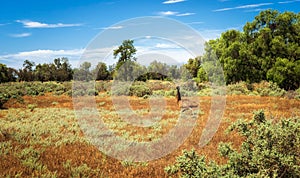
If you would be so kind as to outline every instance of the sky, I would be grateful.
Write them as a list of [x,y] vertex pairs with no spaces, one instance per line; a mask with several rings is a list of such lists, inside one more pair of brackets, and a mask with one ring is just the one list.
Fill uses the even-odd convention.
[[[191,52],[192,45],[199,45],[199,35],[205,41],[219,37],[222,32],[231,29],[241,30],[246,22],[251,22],[261,10],[270,9],[275,9],[281,12],[288,11],[300,13],[300,0],[211,0],[89,0],[48,0],[43,1],[29,0],[0,0],[0,62],[10,67],[21,68],[24,60],[29,60],[37,63],[49,63],[59,57],[67,57],[74,68],[78,66],[82,61],[92,56],[93,62],[102,61],[112,64],[114,60],[111,56],[113,50],[124,40],[135,37],[135,45],[142,59],[151,54],[157,58],[171,58],[180,63],[184,62],[198,54]],[[150,20],[146,17],[159,18],[162,23],[150,22],[158,27],[147,26],[146,22]],[[147,31],[151,35],[139,36],[133,36],[140,33],[136,29]],[[188,36],[186,31],[182,32],[177,29],[197,32],[198,36]],[[119,36],[120,32],[129,34]],[[192,44],[186,44],[187,38]],[[92,55],[86,51],[95,51]],[[172,27],[173,21],[177,24]],[[138,24],[135,28],[132,24]],[[145,24],[138,22],[142,20]],[[110,40],[116,43],[111,43]]]

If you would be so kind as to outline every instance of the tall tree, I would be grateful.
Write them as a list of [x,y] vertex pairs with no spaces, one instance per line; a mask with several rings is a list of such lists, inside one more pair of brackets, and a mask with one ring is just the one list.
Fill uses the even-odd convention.
[[[135,55],[137,50],[136,49],[133,44],[135,42],[132,40],[124,40],[122,44],[116,49],[115,49],[113,53],[114,57],[114,58],[118,58],[118,61],[116,65],[116,71],[114,72],[118,72],[119,68],[120,69],[122,65],[124,69],[124,74],[125,80],[130,80],[130,76],[132,75],[128,74],[131,72],[129,68],[131,66],[129,65],[124,65],[125,63],[133,61],[136,61],[136,58],[133,56]],[[117,74],[117,75],[121,76],[118,74]]]
[[19,79],[22,81],[33,81],[35,78],[34,73],[34,69],[35,63],[31,61],[27,60],[25,60],[23,64],[23,69],[20,69],[18,73]]
[[258,82],[262,80],[269,80],[277,83],[282,87],[286,89],[294,89],[299,88],[300,78],[290,76],[297,76],[296,70],[298,65],[297,61],[300,61],[300,13],[296,14],[292,12],[285,12],[281,13],[275,10],[266,10],[259,13],[252,22],[248,22],[244,27],[242,32],[235,30],[230,30],[223,33],[219,39],[211,40],[209,44],[215,52],[224,70],[225,77],[227,83],[233,83],[241,81],[246,81],[250,83],[254,82]]

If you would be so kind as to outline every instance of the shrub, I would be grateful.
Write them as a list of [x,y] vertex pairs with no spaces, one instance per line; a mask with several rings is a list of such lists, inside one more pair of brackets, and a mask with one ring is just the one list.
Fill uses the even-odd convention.
[[165,91],[163,90],[155,90],[154,92],[153,90],[153,95],[156,96],[165,96]]
[[5,93],[4,92],[3,94],[1,90],[0,97],[0,108],[2,108],[5,103],[9,100],[11,96]]
[[89,96],[97,96],[98,95],[98,91],[94,89],[89,89],[87,93]]
[[129,95],[131,96],[135,96],[142,97],[146,95],[151,95],[152,93],[152,92],[149,88],[145,83],[142,84],[132,85],[129,90]]
[[165,92],[165,96],[176,96],[176,90],[169,90]]
[[206,164],[205,158],[206,157],[197,155],[197,154],[193,148],[191,151],[183,150],[183,155],[176,158],[176,164],[165,168],[165,172],[169,175],[172,175],[180,173],[181,177],[192,177],[196,178],[201,177],[213,177],[217,176],[218,172],[221,172],[217,169],[219,169],[214,162],[210,162],[209,164]]
[[250,93],[250,90],[248,89],[249,85],[245,82],[240,82],[235,84],[229,85],[227,87],[227,94],[232,95],[232,94],[235,95],[246,95]]
[[239,149],[233,149],[230,143],[223,143],[219,144],[219,149],[220,155],[229,159],[225,165],[218,165],[213,162],[205,165],[205,159],[195,154],[193,150],[190,152],[185,151],[183,155],[177,158],[175,164],[166,168],[165,170],[170,176],[177,173],[184,177],[221,177],[298,177],[300,174],[300,161],[299,157],[300,153],[300,125],[299,118],[282,119],[276,122],[272,120],[267,120],[262,110],[255,112],[253,119],[248,122],[244,120],[240,120],[231,125],[228,130],[229,132],[236,131],[244,138],[244,141]]
[[112,86],[111,93],[113,95],[118,95],[116,96],[125,95],[129,95],[129,91],[130,87],[128,84],[122,82],[118,82],[120,83],[117,83]]
[[300,99],[300,88],[295,91],[296,93],[295,99],[296,97],[296,99]]
[[278,97],[284,96],[286,92],[285,90],[280,88],[276,83],[263,81],[258,84],[254,84],[254,90],[256,90],[260,96],[280,96]]

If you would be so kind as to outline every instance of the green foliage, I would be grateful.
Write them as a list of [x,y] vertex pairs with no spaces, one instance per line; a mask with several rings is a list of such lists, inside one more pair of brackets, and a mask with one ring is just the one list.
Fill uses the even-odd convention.
[[148,96],[152,94],[152,91],[147,84],[148,83],[142,82],[135,82],[130,85],[126,82],[119,82],[115,84],[114,85],[112,89],[112,94],[115,95],[120,96],[118,95],[135,96],[142,97],[148,95]]
[[31,170],[35,170],[41,172],[48,170],[47,169],[47,167],[40,163],[39,159],[40,157],[40,151],[37,150],[32,147],[30,147],[22,150],[18,155],[19,159],[21,159],[22,164],[27,167],[31,169]]
[[0,62],[0,83],[8,82],[12,82],[16,81],[16,79],[17,71],[14,69],[8,67],[4,64],[1,64]]
[[83,164],[79,166],[76,166],[72,165],[70,160],[67,160],[63,165],[64,168],[70,172],[70,177],[103,177],[102,173],[101,175],[101,170],[97,168],[98,169],[93,169],[88,166],[87,164]]
[[[292,12],[286,12],[280,13],[275,10],[266,10],[259,13],[252,22],[247,22],[244,27],[242,32],[235,30],[230,30],[223,33],[220,38],[209,42],[210,47],[212,47],[216,54],[223,68],[227,85],[241,81],[245,81],[249,83],[259,82],[262,80],[268,80],[277,83],[282,88],[287,90],[299,88],[300,82],[300,76],[299,78],[300,68],[299,57],[300,52],[299,48],[300,42],[299,43],[300,30],[299,32],[300,20],[299,15]],[[206,54],[211,51],[206,49]]]
[[110,74],[105,63],[101,62],[100,61],[96,67],[96,68],[93,72],[97,74],[93,74],[96,76],[96,80],[106,80],[108,79]]
[[145,83],[140,83],[138,84],[132,85],[129,90],[129,95],[131,96],[135,96],[142,97],[146,95],[151,95],[152,93],[152,92],[149,88]]
[[43,81],[41,82],[48,81],[70,81],[72,78],[73,70],[72,72],[71,66],[67,58],[57,58],[52,62],[54,63],[46,64],[47,63],[35,65],[35,63],[28,60],[24,60],[23,68],[18,70],[18,80],[21,81]]
[[182,155],[176,158],[176,163],[173,165],[165,168],[165,172],[169,175],[180,174],[181,177],[188,178],[209,177],[217,177],[221,176],[219,168],[214,162],[210,162],[209,164],[206,163],[205,158],[204,156],[200,156],[196,153],[194,149],[190,151],[184,150]]
[[33,111],[36,107],[37,109],[37,105],[35,104],[30,104],[26,106],[28,107],[27,108],[31,111]]
[[267,72],[267,78],[272,81],[276,82],[280,87],[288,89],[294,89],[300,86],[299,85],[297,82],[299,82],[300,74],[300,61],[292,62],[294,61],[289,61],[288,59],[284,58],[277,58],[275,63],[273,67]]
[[19,102],[23,101],[22,97],[26,95],[32,96],[43,95],[48,92],[52,92],[57,95],[67,94],[71,89],[72,91],[71,83],[69,82],[62,83],[52,82],[17,82],[13,83],[4,83],[0,85],[0,108],[10,99],[15,99]]
[[2,106],[12,97],[8,94],[4,93],[3,94],[1,90],[0,95],[0,108],[4,107]]
[[[11,141],[7,141],[3,142],[1,140],[0,145],[0,156],[5,155],[12,151],[13,147],[12,146]],[[0,140],[2,136],[3,136],[1,132],[0,133]]]
[[252,91],[248,89],[252,89],[251,84],[247,84],[246,82],[238,82],[238,83],[230,85],[227,86],[227,94],[230,95],[232,94],[237,95],[247,95]]
[[187,64],[184,65],[189,72],[190,72],[193,77],[197,77],[198,69],[200,68],[201,62],[201,57],[197,57],[194,59],[189,59],[187,63]]
[[276,83],[263,81],[257,84],[253,84],[254,88],[254,90],[259,94],[257,95],[264,96],[284,96],[286,92],[284,89],[279,88],[279,87]]
[[300,99],[300,88],[295,91],[296,93],[296,94],[295,98]]
[[[119,58],[117,63],[116,66],[116,70],[120,70],[118,69],[126,62],[132,61],[136,61],[136,58],[133,56],[135,55],[137,50],[136,49],[133,44],[135,42],[132,40],[124,40],[122,44],[117,48],[119,49],[115,49],[113,53],[114,57],[115,58]],[[125,68],[125,73],[127,73],[127,68]]]
[[82,63],[81,62],[79,69],[75,69],[74,72],[73,79],[77,81],[85,81],[87,82],[92,80],[96,77],[91,73],[90,67],[91,69],[91,63],[86,61]]
[[198,71],[197,74],[196,82],[197,81],[199,83],[207,82],[208,81],[208,77],[207,74],[202,66],[201,66]]
[[114,83],[112,86],[111,93],[113,95],[119,96],[123,95],[127,95],[127,96],[129,95],[129,91],[130,87],[126,82],[116,82],[118,83]]
[[227,163],[223,165],[218,165],[212,162],[206,164],[205,158],[197,155],[194,150],[189,152],[185,150],[182,156],[178,157],[175,164],[166,168],[165,170],[169,175],[178,174],[183,177],[266,177],[298,177],[300,174],[300,161],[299,157],[300,151],[300,125],[299,118],[282,119],[278,121],[266,119],[263,110],[255,112],[253,119],[249,121],[239,120],[228,128],[228,132],[236,131],[245,139],[239,149],[233,149],[230,143],[221,143],[219,146],[219,150],[220,154],[228,159]]
[[143,78],[143,76],[146,72],[146,67],[143,66],[134,61],[124,61],[126,62],[122,62],[122,66],[121,63],[118,69],[114,71],[114,80],[121,81],[128,81],[141,80],[145,80],[143,79],[138,79],[141,77]]

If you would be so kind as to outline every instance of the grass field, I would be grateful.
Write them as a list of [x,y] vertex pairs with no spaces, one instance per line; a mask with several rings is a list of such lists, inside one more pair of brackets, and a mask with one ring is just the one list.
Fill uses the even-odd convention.
[[[221,142],[232,142],[234,147],[238,147],[242,143],[242,138],[236,134],[226,135],[225,131],[228,126],[236,120],[240,118],[250,119],[256,110],[263,109],[268,118],[279,119],[286,117],[296,116],[300,116],[300,100],[294,99],[288,99],[279,97],[234,95],[226,97],[226,108],[219,129],[210,142],[205,147],[199,147],[198,144],[200,137],[208,117],[211,105],[211,97],[205,96],[196,98],[200,104],[197,118],[196,125],[191,134],[178,149],[164,157],[148,162],[142,162],[120,161],[106,155],[101,152],[87,140],[78,123],[74,112],[72,98],[66,95],[56,96],[48,93],[43,96],[24,96],[24,103],[19,103],[11,100],[4,105],[7,109],[0,110],[0,177],[30,177],[34,176],[43,177],[168,177],[163,168],[174,163],[177,156],[181,155],[183,149],[191,150],[193,147],[199,155],[204,155],[210,160],[214,160],[218,163],[224,163],[226,160],[218,155],[218,144]],[[123,121],[118,115],[109,95],[103,92],[96,96],[96,102],[97,108],[103,118],[105,124],[118,135],[126,139],[141,142],[151,141],[159,138],[166,134],[176,125],[180,110],[176,103],[175,97],[165,97],[166,105],[162,119],[150,127],[141,127],[133,126]],[[149,111],[149,99],[131,96],[126,98],[135,112],[140,115],[146,115]]]

